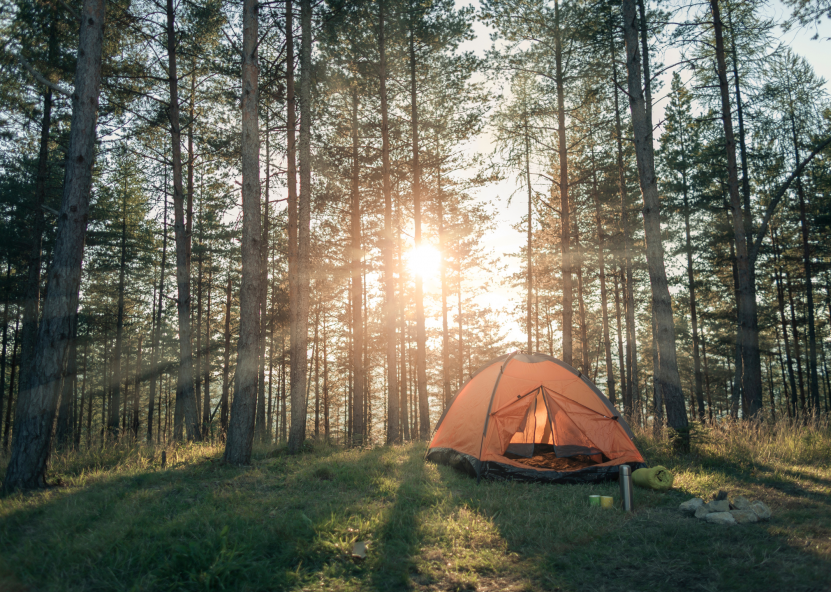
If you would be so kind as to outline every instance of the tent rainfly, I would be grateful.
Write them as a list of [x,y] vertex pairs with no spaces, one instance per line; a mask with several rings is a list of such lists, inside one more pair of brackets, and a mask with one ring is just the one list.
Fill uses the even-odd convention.
[[642,456],[635,446],[631,429],[609,399],[590,381],[577,370],[549,355],[513,353],[492,360],[479,369],[452,399],[438,423],[426,456],[428,460],[449,465],[479,478],[570,483],[593,482],[617,478],[620,465],[629,464],[633,470],[645,466]]

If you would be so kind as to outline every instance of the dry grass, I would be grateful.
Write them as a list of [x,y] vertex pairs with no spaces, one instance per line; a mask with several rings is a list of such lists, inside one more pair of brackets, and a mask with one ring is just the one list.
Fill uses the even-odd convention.
[[[638,434],[638,442],[651,464],[664,464],[676,474],[676,490],[663,494],[638,489],[634,515],[587,506],[589,493],[616,494],[616,483],[590,486],[476,482],[445,467],[423,462],[423,444],[350,451],[322,445],[295,457],[258,448],[252,467],[241,469],[220,465],[221,449],[197,444],[169,450],[167,468],[160,468],[160,450],[139,446],[55,457],[51,473],[67,486],[0,500],[0,589],[23,590],[597,590],[826,590],[831,579],[831,431],[826,421],[804,426],[724,426],[697,433],[691,454],[674,458],[666,441],[650,434]],[[776,512],[771,522],[727,528],[710,525],[677,515],[677,504],[693,495],[708,496],[721,488],[767,501]],[[370,541],[367,561],[354,563],[349,554],[356,539]]]

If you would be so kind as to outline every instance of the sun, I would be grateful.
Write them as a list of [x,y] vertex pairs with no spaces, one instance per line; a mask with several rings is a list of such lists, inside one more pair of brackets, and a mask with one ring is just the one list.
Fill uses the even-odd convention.
[[437,277],[440,271],[441,259],[440,252],[434,247],[428,244],[422,244],[421,246],[410,250],[406,256],[408,269],[412,273],[419,276],[423,279]]

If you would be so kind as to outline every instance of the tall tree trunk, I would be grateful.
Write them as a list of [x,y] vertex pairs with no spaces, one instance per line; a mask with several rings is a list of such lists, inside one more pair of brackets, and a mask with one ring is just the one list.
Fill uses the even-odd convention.
[[[620,113],[616,53],[614,44],[613,19],[610,14],[609,24],[610,58],[612,65],[615,124],[615,133],[617,164],[617,181],[621,204],[621,228],[623,247],[623,259],[626,275],[621,275],[626,325],[626,365],[623,364],[622,342],[619,311],[618,315],[618,335],[622,394],[624,413],[627,417],[632,414],[633,393],[637,385],[637,367],[634,325],[634,297],[632,287],[632,265],[629,241],[629,232],[628,223],[629,213],[623,156],[623,139]],[[617,286],[615,296],[618,297]]]
[[235,391],[225,449],[224,461],[230,464],[241,465],[250,463],[254,434],[258,373],[258,350],[260,326],[259,319],[262,242],[260,190],[258,100],[258,0],[244,0],[243,7],[242,116],[242,137],[241,141],[243,233],[241,250],[242,264],[242,274],[240,290],[240,332],[235,380]]
[[605,269],[605,235],[602,220],[601,205],[597,179],[597,168],[595,160],[593,134],[591,138],[592,144],[591,148],[592,168],[592,194],[595,207],[595,216],[598,247],[598,266],[600,286],[600,294],[605,362],[607,389],[607,394],[612,404],[616,404],[615,382],[611,348],[608,309],[608,300]]
[[[805,277],[805,288],[808,325],[808,376],[810,399],[814,414],[818,415],[820,411],[819,382],[818,375],[816,326],[815,328],[813,285],[811,254],[809,239],[809,225],[805,200],[805,194],[801,177],[796,178],[797,192],[799,199],[800,223],[802,239],[802,247],[803,265]],[[795,161],[795,167],[799,166],[800,161],[799,148],[794,115],[791,111],[790,117],[793,146]]]
[[[394,252],[393,217],[391,187],[389,127],[387,91],[386,87],[387,77],[385,22],[386,0],[380,0],[378,4],[379,18],[379,86],[381,114],[382,156],[382,186],[384,197],[384,288],[385,292],[384,315],[386,338],[386,365],[388,390],[387,395],[387,445],[401,442],[398,374],[396,344],[396,301],[394,267]],[[327,367],[324,354],[324,369]],[[326,387],[324,387],[324,398],[326,398]],[[328,426],[326,432],[328,440]]]
[[563,311],[562,326],[562,360],[569,365],[573,365],[573,292],[572,265],[570,249],[570,232],[571,226],[569,200],[568,153],[565,122],[563,56],[561,37],[559,1],[554,0],[555,70],[557,93],[559,184],[561,224],[561,248],[562,252],[561,265],[563,290],[562,307]]
[[71,327],[71,339],[66,360],[56,425],[55,430],[55,449],[66,450],[73,440],[73,425],[72,402],[77,371],[77,332],[78,318],[77,307],[72,316]]
[[[695,397],[697,402],[699,421],[703,424],[705,420],[705,414],[699,340],[697,307],[695,285],[695,277],[693,265],[693,251],[691,237],[690,214],[691,210],[688,197],[687,173],[686,160],[682,169],[685,231],[685,239],[688,287],[693,346],[693,354]],[[686,157],[686,152],[682,143],[682,151]]]
[[11,421],[13,405],[15,380],[15,374],[17,367],[19,346],[20,344],[20,333],[19,329],[20,321],[20,310],[18,306],[15,318],[14,340],[12,350],[11,371],[8,396],[6,404],[6,410],[3,434],[3,451],[9,451],[9,438],[11,427]]
[[[421,175],[419,147],[419,128],[416,74],[415,25],[415,12],[412,13],[410,22],[409,41],[411,117],[412,141],[412,186],[414,202],[415,246],[416,251],[422,247],[421,209]],[[420,423],[419,428],[419,438],[425,440],[429,437],[430,429],[426,371],[426,333],[423,294],[423,279],[421,274],[415,273],[415,282],[416,330],[417,352],[416,368]]]
[[360,165],[359,161],[358,114],[358,94],[357,87],[352,88],[351,123],[351,137],[352,141],[351,168],[350,226],[351,242],[349,259],[351,279],[351,309],[353,333],[351,359],[353,375],[352,436],[353,444],[362,445],[366,443],[364,439],[364,386],[362,296],[363,292],[361,268],[362,249],[361,228],[361,212],[359,188]]
[[319,359],[320,357],[319,348],[320,303],[316,306],[315,323],[313,345],[314,359],[313,357],[314,369],[315,395],[314,430],[314,435],[316,441],[320,436],[320,401],[319,378]]
[[184,437],[183,430],[185,423],[189,440],[200,439],[199,421],[194,389],[193,362],[191,338],[190,291],[190,234],[185,225],[184,198],[182,182],[181,133],[180,124],[175,23],[174,0],[167,0],[167,40],[169,87],[170,94],[168,112],[171,132],[174,216],[174,228],[176,251],[177,304],[179,332],[179,363],[174,420],[174,439],[179,441]]
[[626,404],[627,367],[624,360],[623,337],[623,333],[621,317],[621,305],[620,288],[618,282],[618,274],[613,272],[614,288],[615,311],[617,331],[617,341],[618,363],[621,379],[621,385],[623,393],[623,403]]
[[790,273],[786,269],[785,277],[789,300],[790,312],[790,322],[794,343],[795,357],[797,365],[797,372],[799,392],[800,408],[804,415],[806,412],[806,403],[804,379],[804,375],[802,367],[802,357],[801,342],[796,318],[793,285],[790,279]]
[[324,310],[323,321],[323,418],[324,436],[328,444],[330,437],[330,411],[329,388],[328,362],[327,351],[328,335],[326,321],[326,315]]
[[740,81],[738,70],[738,60],[734,30],[732,20],[732,11],[728,5],[728,20],[730,32],[731,53],[736,100],[737,121],[739,129],[739,138],[740,158],[742,173],[742,194],[744,210],[747,214],[745,218],[745,233],[749,249],[753,243],[750,194],[750,189],[745,129],[744,124],[744,113]]
[[287,173],[288,243],[289,322],[290,335],[289,344],[290,366],[290,382],[293,422],[299,411],[294,407],[303,403],[297,393],[303,391],[305,385],[300,383],[305,362],[306,350],[300,350],[300,276],[298,266],[298,210],[296,152],[296,131],[297,123],[296,114],[294,32],[292,0],[286,0],[285,24],[286,28],[286,98],[287,120],[287,144],[286,149]]
[[230,272],[228,274],[226,290],[226,306],[224,324],[223,374],[223,381],[220,408],[220,437],[224,439],[227,434],[229,414],[230,365],[231,343],[231,315],[232,293],[232,284]]
[[399,228],[398,243],[398,275],[400,279],[401,289],[401,294],[398,300],[399,310],[400,334],[401,360],[401,387],[399,399],[400,415],[402,434],[403,441],[411,441],[412,437],[410,426],[409,388],[407,350],[407,324],[405,302],[404,268],[402,261],[402,255],[403,246],[401,238],[401,233]]
[[298,228],[297,269],[298,274],[297,299],[292,362],[291,396],[292,418],[289,439],[289,450],[295,453],[299,452],[305,436],[307,410],[305,394],[307,375],[307,362],[309,299],[310,257],[311,166],[311,34],[311,0],[301,0],[301,52],[300,63],[302,76],[301,80],[300,99],[301,122],[299,143],[300,153],[300,191],[298,207]]
[[440,277],[442,320],[442,371],[443,393],[443,410],[446,410],[452,397],[452,392],[450,380],[450,363],[449,359],[450,353],[448,316],[448,295],[446,253],[444,214],[444,205],[442,185],[442,167],[440,142],[437,137],[436,146],[438,159],[436,172],[437,176],[437,189],[438,223],[440,266]]
[[[81,398],[79,406],[78,422],[75,434],[75,449],[80,450],[84,413],[84,406],[86,399],[86,388],[89,369],[88,360],[90,336],[87,332],[84,342],[83,367],[84,378],[82,382],[81,391]],[[91,426],[92,398],[90,395],[88,402],[87,429],[87,448],[89,448],[89,442]]]
[[120,437],[119,428],[119,419],[121,408],[121,393],[122,361],[124,334],[124,320],[126,265],[127,193],[126,180],[125,177],[122,200],[122,212],[118,291],[116,329],[116,343],[113,361],[113,387],[111,403],[109,409],[108,432],[110,437],[117,441]]
[[3,424],[3,406],[5,393],[6,381],[7,351],[9,319],[9,303],[11,292],[10,272],[11,270],[11,259],[7,259],[7,270],[4,287],[5,298],[4,302],[3,319],[2,352],[0,356],[0,429]]
[[784,290],[782,275],[782,269],[778,245],[776,227],[772,228],[772,240],[774,252],[775,270],[775,277],[777,293],[777,302],[785,347],[786,358],[791,391],[791,402],[789,407],[792,417],[796,417],[797,403],[797,395],[796,380],[793,365],[793,361],[787,328],[787,321],[785,315]]
[[[157,381],[160,373],[159,366],[159,343],[162,330],[162,321],[167,240],[167,166],[164,166],[164,186],[163,197],[164,201],[163,212],[163,237],[159,284],[158,302],[155,313],[156,315],[152,340],[148,413],[147,441],[152,444],[153,438],[153,421],[155,409],[155,396]],[[161,403],[161,384],[159,384],[160,389],[159,406]]]
[[202,414],[203,438],[207,438],[212,434],[211,425],[211,400],[210,387],[211,365],[211,301],[212,279],[212,268],[209,263],[207,294],[207,306],[205,324],[205,350],[202,367],[204,374],[203,384],[204,388],[203,405]]
[[732,216],[734,238],[736,245],[736,260],[738,276],[738,323],[742,353],[742,391],[747,405],[749,417],[755,417],[761,409],[762,390],[755,280],[755,274],[749,258],[744,215],[750,216],[750,212],[743,212],[741,198],[739,194],[737,166],[729,88],[726,73],[725,51],[719,5],[719,0],[709,0],[713,17],[723,125],[725,134],[727,161],[728,183]]
[[43,314],[34,348],[31,374],[19,396],[11,455],[3,484],[4,492],[46,487],[45,475],[49,456],[51,435],[66,357],[71,338],[71,319],[77,303],[89,206],[98,102],[100,87],[105,6],[103,0],[86,0],[83,5],[73,98],[73,110],[65,170],[64,189],[51,267],[48,273],[49,290],[44,301]]
[[[46,198],[49,154],[49,142],[51,127],[52,89],[47,87],[43,96],[43,108],[39,151],[33,210],[33,218],[32,240],[28,262],[28,269],[23,313],[20,385],[23,390],[28,390],[30,377],[34,375],[32,366],[34,358],[35,344],[37,338],[40,301],[42,258],[42,247],[44,227],[43,206]],[[56,34],[57,19],[55,15],[50,21],[47,59],[50,64],[54,64],[58,56],[58,44]]]
[[[197,413],[201,416],[202,398],[202,358],[203,354],[202,345],[203,291],[203,246],[200,241],[197,245],[198,254],[197,261],[196,311],[196,324],[195,333],[196,339],[195,348],[196,350],[194,372],[194,389]],[[200,219],[202,211],[200,199]]]
[[532,248],[533,220],[533,206],[530,167],[530,144],[527,108],[527,97],[524,97],[523,106],[524,144],[525,168],[525,179],[528,197],[527,208],[527,234],[526,257],[526,324],[527,350],[529,354],[533,353],[532,332],[532,302],[533,280],[533,252]]
[[138,336],[137,353],[135,360],[134,385],[134,389],[132,409],[132,425],[133,439],[138,440],[139,425],[139,407],[141,391],[140,389],[141,385],[142,348],[142,336]]
[[579,224],[575,214],[574,235],[574,249],[572,257],[573,265],[576,269],[577,280],[578,306],[578,314],[580,322],[581,356],[581,365],[583,374],[590,378],[589,347],[587,330],[586,309],[583,291],[582,252],[580,248],[579,231]]
[[[256,423],[255,433],[258,440],[265,440],[267,433],[267,422],[265,388],[265,358],[267,323],[268,279],[269,207],[268,198],[268,192],[266,192],[264,203],[263,224],[263,233],[261,251],[261,279],[259,299],[259,324],[258,359],[258,377]],[[268,128],[268,120],[265,127]],[[265,135],[268,139],[268,131]]]
[[[687,418],[677,365],[673,317],[664,261],[664,253],[660,225],[660,206],[654,162],[651,122],[647,117],[642,86],[634,0],[623,0],[622,6],[628,77],[628,88],[632,117],[636,157],[644,207],[643,212],[647,262],[652,294],[652,305],[656,319],[660,376],[658,381],[666,408],[668,425],[676,430],[686,430],[688,426]],[[686,449],[689,443],[687,438],[682,438],[681,445]]]

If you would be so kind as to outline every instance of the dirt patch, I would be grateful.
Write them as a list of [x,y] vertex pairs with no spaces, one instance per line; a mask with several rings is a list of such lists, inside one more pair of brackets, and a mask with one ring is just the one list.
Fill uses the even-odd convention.
[[587,456],[581,455],[565,458],[558,458],[554,451],[537,454],[530,458],[527,458],[511,454],[506,454],[506,457],[528,466],[536,468],[551,469],[559,471],[573,471],[577,470],[598,464],[598,463]]

